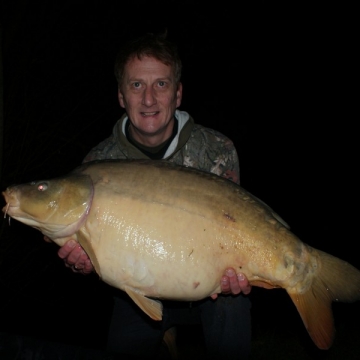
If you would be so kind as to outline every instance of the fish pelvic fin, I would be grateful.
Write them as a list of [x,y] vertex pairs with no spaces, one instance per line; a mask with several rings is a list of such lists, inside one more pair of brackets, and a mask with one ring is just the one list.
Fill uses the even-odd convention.
[[360,271],[350,264],[340,259],[322,251],[311,249],[316,252],[319,258],[319,269],[315,277],[313,277],[312,283],[308,290],[304,293],[298,293],[287,290],[299,312],[305,326],[310,336],[319,349],[329,349],[333,342],[335,331],[332,309],[332,302],[352,302],[360,300]]
[[253,280],[249,281],[250,285],[260,287],[265,289],[269,289],[280,288],[280,286],[278,285],[273,284],[269,281],[261,280]]
[[125,286],[124,290],[137,305],[151,318],[158,321],[162,320],[162,309],[163,309],[161,301],[157,300],[151,299],[133,290],[132,288]]

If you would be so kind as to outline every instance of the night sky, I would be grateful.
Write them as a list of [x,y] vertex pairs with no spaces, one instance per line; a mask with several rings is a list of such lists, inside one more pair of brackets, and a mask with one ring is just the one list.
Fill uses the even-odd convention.
[[[241,185],[268,204],[289,223],[293,232],[308,244],[341,258],[360,268],[357,252],[359,215],[358,166],[359,147],[357,125],[359,117],[358,107],[359,61],[358,49],[359,37],[355,29],[354,10],[331,2],[316,5],[305,2],[288,2],[254,1],[237,4],[229,1],[211,5],[207,1],[196,5],[194,1],[135,1],[130,4],[120,1],[49,1],[3,0],[0,8],[4,89],[4,142],[0,183],[2,191],[10,184],[62,175],[79,165],[88,151],[111,133],[113,125],[123,112],[117,101],[117,86],[113,72],[113,64],[118,47],[129,37],[147,31],[160,31],[167,28],[170,38],[177,42],[183,62],[183,101],[180,109],[189,112],[199,124],[219,130],[234,141],[240,159]],[[0,331],[48,338],[66,342],[72,341],[87,345],[102,342],[107,319],[110,297],[106,288],[95,276],[84,277],[70,272],[56,255],[57,247],[44,242],[40,233],[14,221],[2,221],[0,253],[1,314]],[[287,295],[278,297],[265,290],[254,289],[254,326],[256,331],[273,332],[278,347],[289,326],[294,326],[308,353],[309,359],[315,356],[295,309]],[[347,335],[355,333],[354,317],[359,320],[360,311],[359,304],[346,304],[337,308],[338,333],[333,352],[323,359],[336,359],[336,349],[349,349],[348,359],[360,358],[360,349],[349,350],[354,345]],[[70,323],[66,334],[56,326]]]

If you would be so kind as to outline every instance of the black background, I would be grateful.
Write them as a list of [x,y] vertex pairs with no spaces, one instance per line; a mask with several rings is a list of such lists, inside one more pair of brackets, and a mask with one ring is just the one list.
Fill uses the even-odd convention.
[[[5,120],[1,189],[11,184],[65,174],[78,165],[89,150],[111,133],[113,125],[123,112],[117,101],[113,64],[117,49],[126,38],[144,31],[160,31],[167,27],[171,39],[177,42],[183,62],[184,97],[180,109],[189,112],[199,124],[217,129],[233,140],[239,154],[242,186],[267,203],[289,223],[293,231],[305,242],[360,267],[357,251],[359,214],[358,138],[357,134],[359,73],[358,36],[355,30],[354,9],[334,3],[253,1],[216,3],[188,1],[57,1],[2,1],[1,12]],[[94,276],[73,275],[56,255],[57,247],[44,242],[40,233],[21,224],[3,220],[0,247],[0,331],[11,332],[88,345],[101,345],[104,340],[110,304],[107,288]],[[287,296],[255,288],[252,293],[254,314],[254,344],[283,343],[293,331],[308,355],[320,356],[310,344],[295,309]],[[334,308],[339,329],[334,348],[325,357],[335,356],[337,349],[350,351],[349,359],[360,354],[349,337],[359,333],[354,324],[359,318],[359,304],[348,304]],[[273,334],[262,343],[260,335]]]

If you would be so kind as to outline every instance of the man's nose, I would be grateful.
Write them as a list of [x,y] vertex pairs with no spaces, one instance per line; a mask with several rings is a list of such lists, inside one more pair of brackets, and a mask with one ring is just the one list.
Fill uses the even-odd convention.
[[146,87],[143,93],[143,104],[149,107],[155,104],[156,104],[156,94],[155,90],[151,87]]

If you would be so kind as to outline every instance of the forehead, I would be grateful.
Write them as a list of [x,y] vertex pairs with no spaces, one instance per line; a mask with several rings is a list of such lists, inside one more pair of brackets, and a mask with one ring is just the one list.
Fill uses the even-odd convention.
[[165,64],[159,60],[153,57],[144,56],[140,59],[136,56],[128,61],[125,66],[125,77],[129,78],[133,78],[150,77],[148,76],[159,78],[159,77],[174,78],[174,72],[171,66]]

